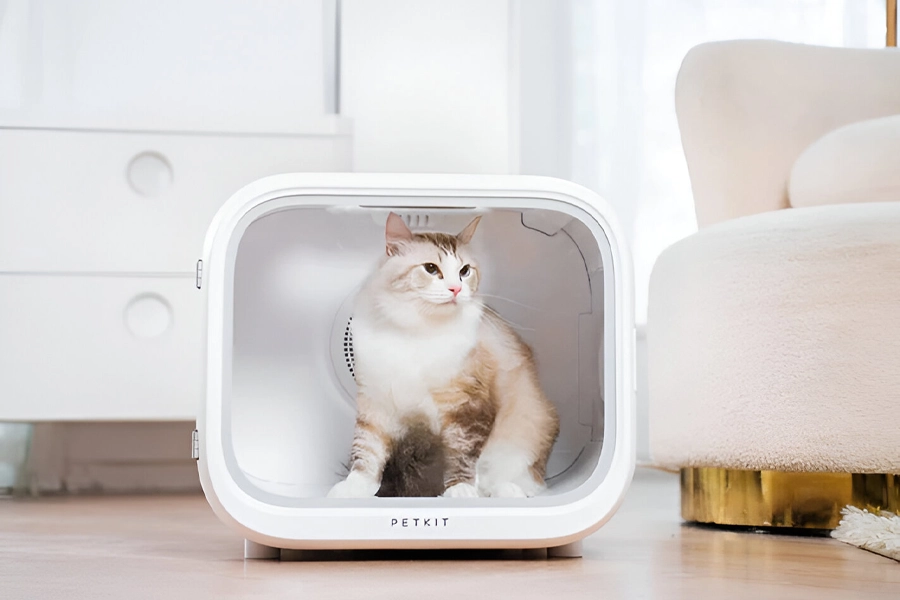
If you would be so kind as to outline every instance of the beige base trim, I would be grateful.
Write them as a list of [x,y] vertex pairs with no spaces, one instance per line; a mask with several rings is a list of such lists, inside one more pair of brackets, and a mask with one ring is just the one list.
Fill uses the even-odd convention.
[[703,467],[681,469],[681,507],[683,519],[694,522],[742,526],[835,529],[841,518],[841,509],[848,504],[873,511],[882,510],[897,512],[900,508],[900,475],[882,474],[818,473],[801,473],[770,471],[753,471]]

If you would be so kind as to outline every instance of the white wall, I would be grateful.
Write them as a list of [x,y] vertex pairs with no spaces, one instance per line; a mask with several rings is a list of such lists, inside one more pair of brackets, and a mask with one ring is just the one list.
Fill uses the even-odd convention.
[[341,12],[341,113],[354,119],[354,169],[358,171],[510,173],[571,177],[573,120],[572,82],[573,56],[571,34],[572,0],[465,0],[450,2],[439,0],[343,0]]
[[570,179],[572,174],[573,100],[573,54],[571,30],[572,0],[516,0],[512,3],[514,18],[515,56],[514,67],[517,72],[516,99],[514,103],[519,109],[517,114],[519,174],[542,175]]
[[237,0],[8,0],[0,3],[0,123],[6,125],[56,127],[209,131],[292,132],[302,128],[304,121],[331,111],[334,85],[334,24],[335,0],[266,0],[263,4]]
[[510,3],[506,0],[344,0],[341,10],[341,51],[340,112],[354,120],[354,170],[378,172],[436,172],[509,173],[515,170],[514,99],[511,95]]

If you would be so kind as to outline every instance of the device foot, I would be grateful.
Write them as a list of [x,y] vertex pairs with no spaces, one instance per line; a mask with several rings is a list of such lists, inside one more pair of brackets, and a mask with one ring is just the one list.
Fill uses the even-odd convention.
[[276,560],[280,558],[281,549],[268,546],[246,539],[244,541],[244,559],[261,560]]
[[582,540],[578,540],[568,544],[547,548],[547,558],[581,558],[583,555],[583,547]]

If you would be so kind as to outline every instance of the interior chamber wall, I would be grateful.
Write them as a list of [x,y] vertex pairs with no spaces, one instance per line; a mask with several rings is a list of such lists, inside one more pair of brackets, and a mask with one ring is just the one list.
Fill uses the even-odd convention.
[[[348,366],[346,328],[356,291],[383,255],[384,224],[389,208],[347,209],[300,207],[269,214],[251,223],[240,240],[234,266],[231,391],[229,403],[230,440],[237,465],[250,482],[263,491],[293,498],[320,497],[344,474],[353,430],[355,385]],[[582,222],[553,210],[419,210],[395,209],[415,230],[458,231],[476,214],[484,215],[473,241],[483,272],[479,291],[484,302],[508,320],[535,352],[542,386],[561,414],[561,432],[548,465],[548,494],[569,490],[586,480],[597,462],[604,431],[603,378],[603,266],[597,240]]]

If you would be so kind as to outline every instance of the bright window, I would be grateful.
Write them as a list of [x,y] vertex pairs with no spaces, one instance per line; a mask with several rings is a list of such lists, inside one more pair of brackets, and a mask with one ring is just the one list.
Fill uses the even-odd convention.
[[647,293],[651,269],[658,255],[669,245],[697,230],[688,175],[681,147],[674,106],[674,84],[681,61],[690,48],[702,42],[729,39],[774,39],[830,46],[879,47],[884,45],[885,5],[883,0],[575,0],[572,25],[574,49],[573,180],[597,191],[613,204],[629,237],[635,264],[637,319],[640,324],[646,321]]

